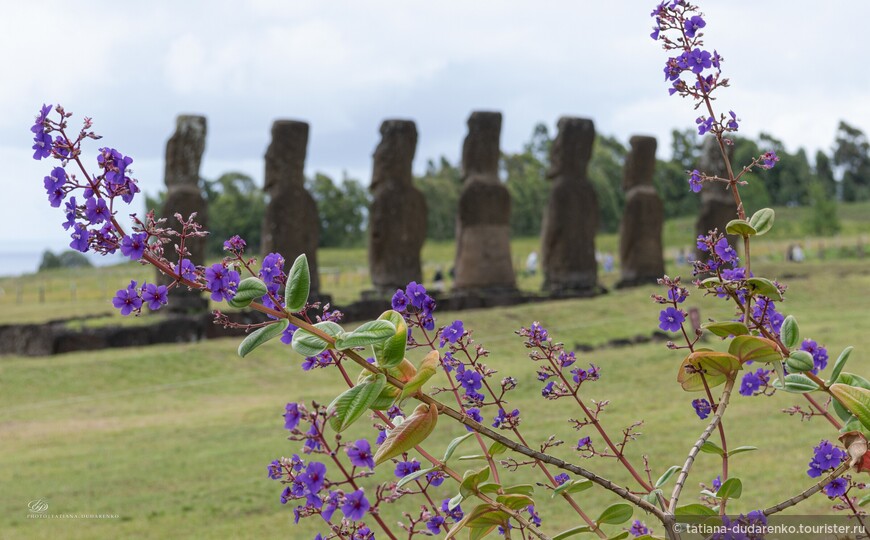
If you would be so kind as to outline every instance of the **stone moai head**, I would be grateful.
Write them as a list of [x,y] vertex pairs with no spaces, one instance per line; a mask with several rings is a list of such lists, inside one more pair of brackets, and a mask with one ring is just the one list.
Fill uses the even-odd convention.
[[187,186],[197,187],[199,182],[199,171],[204,150],[207,127],[207,122],[205,116],[193,115],[179,115],[176,120],[176,130],[166,144],[165,181],[168,188]]
[[626,157],[623,180],[623,189],[626,191],[636,186],[652,185],[656,162],[655,154],[657,147],[657,141],[654,137],[646,136],[632,136],[629,142],[630,149]]
[[462,176],[464,181],[474,177],[479,177],[484,180],[498,181],[498,167],[500,155],[500,135],[502,116],[500,112],[494,112],[474,111],[467,121],[468,133],[464,141],[462,152]]
[[380,128],[381,140],[374,152],[373,158],[374,162],[373,173],[370,190],[374,191],[383,185],[398,186],[411,185],[412,179],[412,165],[416,149],[418,136],[415,122],[408,120],[390,119],[383,122]]
[[265,155],[265,189],[268,191],[280,186],[297,186],[302,187],[304,183],[304,169],[309,131],[309,125],[305,122],[290,120],[276,120],[272,126],[271,133],[272,139]]
[[573,177],[585,177],[588,164],[591,159],[595,135],[595,130],[593,121],[589,119],[573,117],[561,117],[558,122],[558,133],[551,146],[550,153],[550,168],[547,174],[548,178],[555,178],[560,176]]

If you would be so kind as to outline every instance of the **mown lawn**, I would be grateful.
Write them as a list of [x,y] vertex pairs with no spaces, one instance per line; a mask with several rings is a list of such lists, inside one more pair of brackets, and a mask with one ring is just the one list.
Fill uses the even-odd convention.
[[[298,444],[287,441],[281,416],[286,401],[328,401],[343,388],[334,371],[302,372],[298,355],[282,344],[271,343],[246,358],[237,358],[235,340],[217,340],[203,343],[88,352],[45,358],[0,358],[0,486],[0,536],[4,538],[312,538],[321,529],[318,517],[292,525],[292,509],[279,503],[280,484],[266,478],[266,465],[277,457],[298,452]],[[543,303],[495,310],[437,314],[439,325],[461,318],[491,353],[489,366],[520,381],[510,403],[523,411],[522,433],[534,446],[555,432],[567,442],[558,453],[575,460],[570,450],[578,437],[597,433],[572,431],[565,420],[580,413],[566,401],[543,401],[534,368],[514,330],[537,319],[570,348],[577,344],[601,345],[612,339],[648,335],[656,328],[658,308],[648,300],[655,287],[613,292],[593,299]],[[704,425],[694,414],[689,402],[698,395],[683,393],[674,381],[681,357],[656,343],[577,354],[582,362],[593,362],[602,368],[602,379],[586,389],[586,398],[611,401],[602,420],[614,435],[633,421],[644,419],[641,438],[629,446],[629,457],[642,468],[640,456],[648,454],[654,477],[673,464],[681,464]],[[822,438],[836,439],[835,431],[817,418],[807,423],[778,411],[801,401],[800,397],[746,398],[735,394],[725,424],[731,446],[754,445],[760,450],[733,457],[730,473],[744,480],[744,493],[732,510],[745,512],[783,499],[812,484],[805,472],[813,446]],[[870,333],[866,296],[870,283],[870,265],[864,261],[810,262],[799,265],[758,265],[755,272],[773,277],[791,275],[789,297],[783,310],[798,317],[803,335],[827,345],[833,359],[847,344],[857,346],[848,370],[867,374]],[[540,490],[537,499],[546,530],[553,533],[578,522],[565,505]],[[118,514],[118,520],[28,520],[28,502],[42,498],[49,503],[49,513]],[[716,456],[701,454],[681,502],[696,501],[699,482],[708,482],[719,472]],[[445,418],[425,446],[438,455],[449,440],[465,431]],[[616,498],[596,487],[577,496],[582,506],[594,515]],[[630,478],[611,461],[598,459],[581,463],[623,484]],[[704,318],[728,316],[729,311],[719,300],[695,298]],[[802,514],[827,512],[831,503],[817,496],[795,510]],[[505,474],[513,482],[535,482],[538,478],[530,469]],[[387,512],[387,522],[394,523],[400,510],[414,511],[417,503],[408,500]],[[346,436],[375,438],[363,420]],[[440,494],[449,497],[457,488],[445,481]],[[393,471],[384,466],[376,478],[386,481]],[[463,453],[475,453],[474,445],[466,443]],[[415,362],[423,352],[412,352]]]

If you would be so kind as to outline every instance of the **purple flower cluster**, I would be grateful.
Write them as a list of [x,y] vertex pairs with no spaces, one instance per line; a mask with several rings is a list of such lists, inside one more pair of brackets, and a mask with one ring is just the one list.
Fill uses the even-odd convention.
[[739,393],[744,396],[752,396],[765,391],[769,385],[770,379],[769,375],[771,371],[760,368],[753,372],[746,373],[742,378]]
[[802,343],[800,349],[804,351],[808,352],[813,356],[814,366],[812,373],[817,374],[821,370],[826,368],[829,358],[827,350],[825,347],[821,346],[815,341],[811,339],[805,339]]
[[814,478],[822,476],[823,473],[837,468],[847,456],[846,451],[833,445],[830,441],[822,440],[813,450],[813,457],[809,463],[808,476]]
[[635,520],[632,525],[628,530],[631,535],[636,538],[642,536],[650,534],[650,530],[643,522],[639,520]]
[[465,332],[463,323],[461,320],[457,320],[452,323],[441,330],[441,334],[440,347],[443,348],[447,343],[454,344],[460,339],[462,338]]
[[509,413],[500,408],[492,424],[494,428],[509,429],[518,425],[520,421],[520,413],[519,409],[514,409]]
[[707,399],[700,398],[693,400],[691,404],[695,411],[695,412],[700,419],[706,419],[712,411],[712,407],[710,403]]
[[407,320],[409,317],[409,307],[415,308],[420,318],[420,326],[426,330],[430,331],[435,329],[435,322],[432,314],[436,307],[436,302],[427,292],[424,286],[413,281],[406,286],[405,290],[397,289],[391,300],[391,305],[394,310],[404,314]]
[[118,309],[122,315],[126,316],[132,313],[140,313],[143,305],[147,306],[150,310],[155,311],[168,303],[167,286],[148,283],[143,283],[141,287],[137,287],[137,282],[132,280],[126,288],[118,290],[112,300],[113,306]]
[[230,300],[235,296],[240,280],[240,276],[238,272],[228,267],[221,263],[216,263],[205,269],[206,288],[211,292],[211,300],[218,301]]

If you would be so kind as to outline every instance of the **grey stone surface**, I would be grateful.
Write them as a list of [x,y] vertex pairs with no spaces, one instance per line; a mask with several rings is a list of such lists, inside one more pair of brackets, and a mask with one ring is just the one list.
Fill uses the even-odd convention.
[[464,141],[462,155],[463,189],[460,196],[456,230],[457,238],[454,288],[457,292],[468,291],[484,291],[492,293],[508,293],[516,291],[516,282],[510,250],[510,196],[508,190],[501,183],[498,176],[498,166],[500,154],[499,143],[502,117],[500,112],[472,112],[468,120],[468,133]]
[[373,155],[373,172],[370,190],[373,196],[369,214],[368,256],[371,279],[377,291],[391,295],[397,288],[403,288],[411,281],[422,282],[422,272],[420,254],[426,235],[427,205],[422,193],[412,185],[412,165],[417,143],[417,131],[413,120],[385,120],[379,128],[382,138]]
[[[728,222],[737,218],[737,209],[732,193],[721,182],[705,182],[700,193],[701,208],[696,223],[696,235],[707,235],[711,230],[716,229],[723,233]],[[698,170],[706,174],[727,178],[727,170],[725,166],[720,148],[714,137],[706,137],[699,162]],[[708,258],[707,254],[696,251],[696,258],[705,260]],[[733,158],[733,146],[726,146],[730,161]],[[731,244],[736,248],[735,237],[726,236]]]
[[[161,214],[172,227],[180,225],[174,217],[177,212],[185,219],[195,212],[197,221],[206,231],[208,227],[207,204],[201,192],[199,184],[199,173],[207,131],[207,122],[205,116],[191,115],[179,115],[176,120],[176,130],[166,144],[164,183],[168,189]],[[169,311],[183,313],[201,311],[207,309],[207,301],[200,292],[191,290],[183,286],[175,288],[170,295],[167,307]],[[204,265],[206,256],[206,237],[185,239],[185,247],[190,253],[189,259],[196,265]],[[157,282],[165,284],[171,283],[172,280],[158,273]],[[172,251],[166,251],[165,256],[171,261],[176,262],[176,254]]]
[[653,137],[635,136],[630,139],[630,148],[624,167],[623,188],[626,194],[626,200],[620,227],[620,244],[619,248],[621,277],[617,287],[623,287],[654,283],[665,274],[662,235],[664,220],[664,210],[662,202],[653,184],[656,162],[655,155],[658,141]]
[[543,290],[555,295],[576,294],[592,294],[598,289],[594,239],[598,228],[599,216],[597,197],[593,187],[587,176],[587,168],[591,158],[595,135],[594,123],[589,119],[570,117],[561,117],[558,123],[558,134],[551,147],[551,166],[547,176],[554,182],[542,224],[541,259],[544,276]]
[[299,254],[306,253],[311,275],[311,293],[317,293],[320,288],[317,259],[317,250],[320,224],[316,202],[304,186],[304,167],[310,126],[304,122],[288,120],[278,120],[273,123],[271,131],[272,139],[265,155],[265,189],[269,197],[262,230],[262,256],[275,251],[285,257],[287,270]]

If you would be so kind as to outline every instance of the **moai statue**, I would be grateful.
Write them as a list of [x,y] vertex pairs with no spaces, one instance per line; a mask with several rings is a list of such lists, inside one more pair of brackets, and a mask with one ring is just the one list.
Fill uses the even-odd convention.
[[[715,229],[724,234],[727,223],[732,220],[737,218],[737,207],[731,192],[722,182],[704,182],[700,194],[701,208],[696,224],[696,235],[707,235],[711,230]],[[698,170],[706,175],[727,178],[727,172],[719,145],[714,137],[707,137],[703,145]],[[706,260],[710,257],[707,253],[696,251],[696,259],[701,260]],[[730,159],[733,159],[733,144],[726,147]],[[735,237],[725,235],[732,247],[735,247]]]
[[[174,227],[181,226],[174,217],[177,212],[186,220],[195,212],[197,222],[207,229],[208,222],[207,204],[202,194],[199,184],[200,177],[199,172],[204,149],[207,130],[207,122],[205,116],[189,115],[179,115],[176,120],[176,131],[168,141],[166,146],[164,179],[167,189],[165,201],[160,215],[167,219],[167,223]],[[188,313],[205,310],[208,306],[207,301],[199,291],[190,290],[182,286],[174,290],[167,307],[171,312]],[[190,253],[189,259],[196,265],[204,265],[206,256],[206,237],[185,239],[185,247]],[[173,281],[169,278],[158,273],[158,283],[167,284]],[[174,263],[178,260],[176,253],[168,251],[164,255]]]
[[464,141],[462,155],[463,190],[460,196],[456,229],[457,245],[454,289],[458,291],[473,291],[502,293],[516,291],[516,283],[510,248],[510,194],[497,177],[500,154],[499,144],[501,124],[501,112],[472,112],[468,120],[468,134]]
[[592,155],[595,133],[594,123],[589,119],[570,117],[561,117],[558,123],[558,134],[551,146],[548,176],[554,183],[542,223],[541,255],[544,277],[543,290],[555,295],[591,295],[598,291],[597,264],[595,256],[595,238],[599,223],[599,212],[597,198],[594,188],[587,176],[587,168]]
[[316,202],[304,187],[304,170],[309,130],[309,125],[304,122],[288,120],[275,120],[271,130],[272,139],[265,155],[265,177],[264,188],[270,198],[265,211],[262,233],[262,257],[275,251],[285,258],[285,272],[289,269],[295,259],[304,252],[307,256],[311,279],[310,290],[312,294],[319,292],[319,279],[317,261],[317,252],[320,225]]
[[373,198],[369,214],[369,235],[368,256],[371,280],[378,292],[389,294],[413,281],[423,282],[420,254],[426,235],[427,206],[422,193],[412,185],[412,165],[417,143],[417,131],[413,120],[385,120],[379,128],[382,138],[373,155],[373,172],[370,188]]
[[664,210],[662,202],[653,184],[653,177],[656,163],[655,156],[658,141],[653,137],[635,136],[630,139],[630,150],[626,158],[624,169],[623,186],[626,196],[626,200],[620,227],[620,256],[621,278],[616,287],[627,287],[645,284],[653,284],[664,275],[664,265],[662,235],[664,220]]

